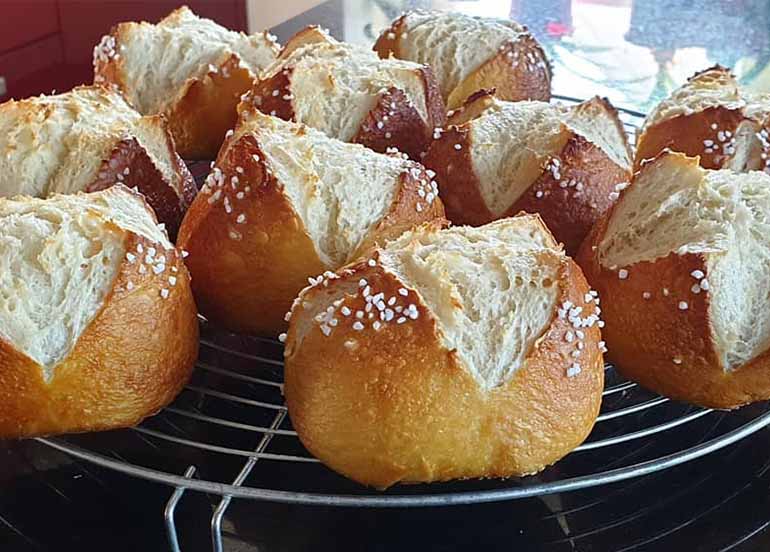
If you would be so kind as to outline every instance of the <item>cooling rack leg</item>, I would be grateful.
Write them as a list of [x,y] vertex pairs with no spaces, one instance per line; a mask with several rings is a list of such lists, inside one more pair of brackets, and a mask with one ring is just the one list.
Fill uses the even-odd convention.
[[211,522],[212,545],[214,552],[223,552],[223,546],[221,526],[224,514],[230,504],[231,498],[230,496],[224,496],[215,510]]
[[[232,499],[230,495],[224,495],[212,516],[211,523],[212,549],[216,552],[223,552],[223,546],[221,526],[224,515]],[[250,457],[234,480],[233,485],[240,486],[252,471],[258,459],[258,454],[264,452],[271,440],[274,434],[270,433],[265,433],[255,449],[255,456]],[[279,427],[286,415],[286,410],[277,411],[277,413],[270,426],[270,429],[276,429]]]
[[[175,523],[175,510],[177,505],[186,489],[183,487],[176,487],[166,505],[164,513],[165,523],[170,546],[172,552],[181,552],[179,545],[177,531]],[[190,479],[194,474],[196,467],[191,465],[186,470],[184,477]]]

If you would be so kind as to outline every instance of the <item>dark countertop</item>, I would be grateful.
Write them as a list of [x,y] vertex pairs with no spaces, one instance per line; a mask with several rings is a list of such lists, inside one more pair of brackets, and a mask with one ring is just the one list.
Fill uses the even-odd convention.
[[[565,494],[496,504],[424,509],[361,509],[293,506],[235,500],[224,519],[226,550],[239,551],[457,549],[579,551],[770,551],[770,428],[709,456],[669,470],[617,484]],[[511,17],[527,24],[544,43],[555,65],[554,92],[577,97],[604,94],[619,106],[645,111],[693,72],[716,63],[733,66],[743,83],[756,90],[770,90],[770,0],[642,1],[447,1],[331,0],[274,29],[282,41],[307,23],[320,23],[338,37],[360,43],[371,42],[386,22],[409,6],[439,7]],[[173,489],[112,472],[81,462],[35,441],[0,444],[0,552],[72,550],[152,551],[168,549],[162,511]],[[211,550],[209,520],[219,497],[188,492],[178,506],[177,519],[182,551]],[[272,0],[257,3],[268,10]]]

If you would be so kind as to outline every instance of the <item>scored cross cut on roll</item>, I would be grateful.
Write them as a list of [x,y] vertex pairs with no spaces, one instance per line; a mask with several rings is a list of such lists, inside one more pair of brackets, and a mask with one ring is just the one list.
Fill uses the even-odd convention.
[[9,438],[117,428],[133,425],[162,408],[174,398],[190,376],[198,347],[198,324],[188,276],[180,254],[169,241],[141,196],[120,185],[104,191],[39,199],[24,198],[0,199],[0,394],[0,437]]
[[190,173],[176,152],[173,140],[161,115],[144,117],[128,105],[118,93],[100,86],[80,86],[66,93],[49,96],[41,96],[0,104],[0,196],[7,197],[18,195],[45,197],[55,194],[98,191],[118,183],[135,188],[145,196],[161,222],[167,225],[170,235],[174,238],[185,211],[195,196],[196,188]]
[[441,230],[437,224],[425,224],[378,248],[370,257],[347,266],[302,291],[294,304],[285,349],[285,393],[292,423],[304,445],[329,467],[359,482],[382,488],[401,482],[425,482],[474,477],[506,477],[535,473],[562,457],[586,438],[598,414],[603,384],[603,368],[598,301],[578,268],[563,252],[537,216],[524,215],[475,228],[457,227]]
[[701,169],[697,159],[666,151],[643,166],[615,209],[597,224],[581,250],[579,259],[590,282],[602,293],[606,326],[604,333],[612,360],[623,374],[664,395],[705,406],[720,408],[731,408],[770,397],[770,318],[766,315],[770,284],[767,274],[770,269],[770,176],[758,171],[742,173]]
[[511,20],[475,17],[457,13],[418,10],[405,13],[382,32],[373,49],[383,58],[393,57],[429,65],[433,70],[441,88],[442,95],[449,109],[454,109],[462,105],[467,98],[480,89],[496,88],[500,99],[513,101],[526,100],[550,100],[551,70],[542,48],[526,28]]
[[435,139],[424,160],[426,166],[435,170],[449,219],[456,224],[478,225],[523,211],[539,213],[556,238],[565,244],[568,254],[574,254],[593,224],[617,199],[630,180],[631,157],[623,128],[614,109],[607,100],[597,98],[569,107],[539,102],[507,102],[498,100],[489,92],[481,91],[470,98],[463,108],[451,115],[447,130],[436,129]]
[[200,311],[207,317],[238,332],[277,335],[286,327],[285,314],[299,291],[306,285],[308,278],[336,268],[352,260],[378,242],[396,237],[417,223],[444,217],[434,173],[400,155],[381,155],[362,146],[331,139],[319,131],[257,112],[240,124],[233,135],[226,141],[207,183],[194,202],[180,230],[180,246],[191,252],[187,261]]
[[420,64],[393,59],[381,60],[370,50],[337,41],[317,27],[309,27],[291,38],[277,61],[265,69],[238,107],[241,121],[255,110],[316,128],[331,137],[348,142],[360,143],[378,152],[394,147],[417,159],[429,144],[434,127],[442,125],[445,119],[445,108],[430,68]]
[[656,107],[647,117],[639,133],[635,163],[637,170],[644,160],[653,158],[665,149],[699,157],[701,166],[708,169],[726,168],[738,171],[763,170],[770,172],[770,143],[767,138],[770,127],[770,95],[754,94],[742,88],[729,70],[718,65],[695,74]]
[[128,22],[117,24],[94,49],[94,83],[117,87],[131,105],[143,114],[165,114],[180,152],[185,159],[210,159],[215,157],[227,130],[233,127],[237,118],[236,106],[260,71],[275,59],[279,49],[274,38],[266,32],[249,35],[228,30],[211,20],[198,17],[187,6],[175,10],[156,24]]

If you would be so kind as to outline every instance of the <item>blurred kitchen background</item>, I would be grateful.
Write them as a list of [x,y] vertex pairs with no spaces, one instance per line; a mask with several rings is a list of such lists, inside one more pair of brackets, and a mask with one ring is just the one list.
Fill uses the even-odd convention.
[[[645,111],[696,71],[718,63],[733,68],[740,80],[752,90],[770,91],[770,0],[449,0],[332,0],[324,2],[309,0],[187,0],[187,4],[198,13],[236,30],[253,31],[269,28],[283,41],[308,20],[319,22],[340,39],[369,46],[387,23],[407,8],[433,8],[494,17],[509,17],[527,25],[544,45],[554,63],[554,92],[582,98],[597,94],[609,97],[616,105]],[[140,1],[0,0],[0,101],[68,88],[91,79],[91,49],[106,29],[116,22],[128,20],[157,20],[183,1]],[[295,23],[284,21],[309,11]]]

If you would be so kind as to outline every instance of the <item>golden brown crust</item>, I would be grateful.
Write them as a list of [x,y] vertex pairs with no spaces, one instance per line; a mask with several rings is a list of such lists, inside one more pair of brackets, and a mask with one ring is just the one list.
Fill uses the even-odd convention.
[[[224,145],[216,164],[228,180],[237,174],[242,184],[237,191],[227,185],[202,191],[193,203],[184,220],[179,235],[179,245],[190,253],[186,261],[193,278],[193,289],[200,312],[211,321],[236,332],[276,336],[285,326],[284,317],[298,291],[307,284],[307,278],[323,272],[325,267],[299,217],[294,211],[273,175],[267,172],[262,151],[254,137],[246,136],[233,143]],[[245,223],[238,224],[237,216],[243,214]],[[238,174],[234,169],[241,166],[245,172]],[[236,197],[239,191],[244,194],[243,200]],[[225,199],[232,210],[228,214]],[[212,201],[218,191],[221,196]]]
[[[568,255],[574,256],[593,225],[613,204],[617,185],[629,182],[631,175],[629,171],[618,166],[598,147],[581,136],[573,135],[559,154],[560,164],[560,179],[556,179],[551,171],[545,170],[540,176],[506,212],[504,216],[511,216],[522,211],[539,214],[558,241],[562,242]],[[582,189],[578,189],[578,183],[582,185]]]
[[[443,103],[435,104],[435,94],[425,94],[431,122],[427,126],[415,107],[403,91],[392,86],[382,94],[375,106],[364,119],[352,142],[364,145],[375,151],[383,153],[394,147],[414,159],[418,159],[431,143],[434,125],[438,126],[444,121]],[[435,82],[429,75],[425,80],[426,90],[435,89]]]
[[[388,323],[377,331],[368,323],[363,331],[356,331],[351,324],[355,317],[342,318],[327,337],[312,319],[337,297],[345,297],[344,305],[354,312],[365,308],[363,297],[357,294],[358,280],[364,277],[373,290],[398,297],[402,282],[381,267],[358,263],[341,272],[341,277],[305,292],[293,315],[286,343],[285,393],[292,423],[304,445],[327,466],[359,482],[382,489],[400,482],[429,482],[461,478],[508,477],[535,473],[564,456],[587,437],[599,412],[603,382],[603,361],[597,345],[600,338],[598,327],[585,328],[585,345],[581,358],[582,371],[571,378],[565,372],[574,361],[575,344],[565,341],[566,331],[574,329],[567,320],[556,316],[520,370],[507,383],[484,392],[453,353],[442,346],[435,319],[413,289],[402,301],[417,305],[420,317],[402,324]],[[588,288],[580,270],[570,259],[561,259],[559,300],[590,308],[583,301]]]
[[740,123],[747,119],[739,109],[728,109],[724,107],[710,107],[701,111],[690,114],[684,114],[659,122],[644,130],[638,138],[635,160],[635,170],[639,169],[643,161],[653,158],[666,149],[683,153],[689,156],[700,156],[700,163],[703,168],[718,169],[732,156],[727,154],[725,148],[733,138]]
[[255,81],[251,89],[237,107],[239,120],[248,117],[248,112],[253,109],[257,109],[262,112],[289,121],[295,121],[295,115],[291,99],[291,79],[294,68],[288,67],[269,78]]
[[[232,144],[225,143],[217,163],[228,183],[233,176],[239,177],[240,186],[237,190],[228,185],[201,192],[189,210],[179,234],[179,245],[191,253],[186,260],[193,277],[193,288],[200,312],[209,319],[229,329],[242,333],[275,336],[286,328],[285,316],[298,292],[307,285],[308,277],[313,277],[329,269],[320,258],[310,237],[274,175],[265,170],[264,154],[253,136],[243,136]],[[419,198],[414,175],[408,174],[401,177],[401,186],[388,213],[363,241],[358,251],[362,253],[383,240],[394,237],[413,224],[443,216],[443,208],[438,198],[429,206]],[[418,213],[415,206],[420,200],[426,207]],[[243,215],[243,223],[238,223],[238,215]],[[235,167],[241,167],[244,173],[237,173]],[[239,192],[243,193],[243,199],[236,198]],[[408,212],[411,205],[415,213]]]
[[[708,311],[710,293],[693,293],[691,289],[696,281],[690,273],[698,269],[708,277],[706,262],[701,255],[690,254],[678,255],[674,253],[651,262],[640,262],[626,268],[628,277],[620,280],[617,271],[601,266],[598,259],[598,247],[604,237],[615,207],[612,207],[597,223],[581,247],[577,259],[588,280],[601,296],[605,326],[602,332],[608,348],[608,358],[623,375],[654,391],[669,397],[711,408],[730,409],[752,402],[770,398],[770,352],[766,352],[746,365],[730,372],[723,369],[715,351]],[[686,309],[679,308],[682,301],[686,302]],[[697,163],[697,159],[687,159],[686,162]]]
[[393,57],[399,59],[403,59],[403,55],[400,49],[400,43],[399,38],[404,30],[407,14],[403,14],[393,22],[389,28],[382,32],[374,44],[373,49],[381,59],[387,59]]
[[467,126],[451,126],[440,133],[440,137],[433,142],[423,161],[426,167],[430,168],[436,172],[436,179],[439,184],[440,193],[446,212],[447,218],[455,224],[463,224],[478,226],[494,220],[494,216],[485,203],[480,191],[480,182],[473,169],[471,150],[470,131]]
[[94,181],[87,186],[85,191],[90,192],[102,190],[116,184],[122,184],[130,188],[135,188],[144,195],[148,203],[154,210],[159,221],[165,224],[171,239],[175,239],[184,214],[194,198],[197,191],[191,174],[174,150],[173,140],[167,131],[168,144],[174,164],[175,175],[182,183],[182,190],[176,190],[167,182],[145,150],[135,138],[126,138],[116,143],[109,155],[102,163]]
[[285,43],[278,57],[280,59],[284,59],[290,56],[296,50],[305,46],[322,42],[332,42],[332,40],[326,31],[317,25],[310,25],[296,33]]
[[[108,55],[100,56],[95,55],[93,60],[94,74],[93,84],[121,90],[125,90],[127,84],[123,78],[124,73],[123,68],[124,61],[121,56]],[[101,40],[113,40],[119,51],[119,44],[123,37],[121,30],[123,24],[118,24],[111,27],[109,33]]]
[[201,79],[189,79],[183,92],[166,113],[179,153],[184,159],[211,159],[215,158],[227,131],[234,128],[237,120],[237,106],[242,95],[249,90],[254,78],[250,71],[241,65],[238,55],[233,54],[215,71],[211,71]]
[[[187,272],[176,251],[160,249],[166,258],[166,270],[158,275],[150,269],[140,273],[141,262],[133,264],[124,261],[102,308],[86,329],[71,352],[54,370],[54,378],[46,384],[40,365],[0,338],[0,432],[0,438],[15,438],[119,428],[135,425],[171,402],[190,377],[198,349],[198,324]],[[145,250],[157,244],[130,233],[125,240],[127,249],[134,252],[140,243]],[[172,266],[177,270],[175,286],[168,284]],[[160,295],[163,289],[169,291],[166,299]]]
[[487,206],[481,194],[481,183],[473,168],[471,134],[468,125],[451,126],[433,143],[424,160],[426,166],[436,171],[442,197],[448,218],[455,224],[466,224],[477,226],[524,211],[539,214],[558,241],[563,243],[568,254],[573,256],[595,222],[614,202],[616,186],[630,180],[631,172],[614,163],[601,149],[584,138],[573,133],[559,154],[559,179],[545,165],[540,175],[514,203],[499,216],[495,216]]
[[450,126],[458,126],[468,122],[479,117],[490,107],[494,105],[495,101],[495,88],[490,89],[482,89],[475,92],[466,99],[462,106],[448,112],[447,115],[448,119],[446,123]]
[[531,100],[549,101],[551,96],[551,70],[542,49],[534,37],[527,33],[517,40],[508,43],[492,58],[488,60],[461,82],[451,93],[446,103],[448,109],[454,109],[462,105],[466,98],[478,90],[494,88],[499,99],[512,101]]

